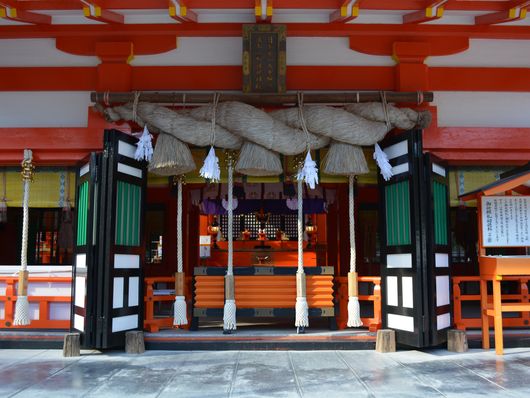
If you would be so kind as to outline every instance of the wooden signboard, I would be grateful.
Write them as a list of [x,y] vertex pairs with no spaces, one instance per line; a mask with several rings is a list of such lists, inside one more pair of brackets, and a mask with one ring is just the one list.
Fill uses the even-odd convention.
[[482,225],[483,247],[519,247],[530,246],[530,196],[482,196]]
[[257,25],[243,25],[243,93],[284,93],[286,89],[286,25],[255,24]]

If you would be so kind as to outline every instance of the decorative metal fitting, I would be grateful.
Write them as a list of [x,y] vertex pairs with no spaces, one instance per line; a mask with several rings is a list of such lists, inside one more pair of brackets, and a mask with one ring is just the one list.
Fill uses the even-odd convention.
[[34,166],[31,159],[24,159],[22,162],[22,168],[21,173],[23,181],[26,181],[33,182],[34,172],[35,167]]
[[234,165],[236,161],[238,156],[238,152],[234,150],[225,150],[225,160],[227,164],[227,166],[229,165],[233,166]]
[[186,176],[183,174],[179,174],[181,175],[177,175],[173,176],[173,178],[172,182],[173,186],[177,186],[180,181],[184,186],[186,183]]

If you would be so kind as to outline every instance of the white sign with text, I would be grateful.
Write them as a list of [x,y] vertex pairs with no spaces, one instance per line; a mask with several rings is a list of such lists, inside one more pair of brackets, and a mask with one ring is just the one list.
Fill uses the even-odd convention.
[[530,246],[530,196],[492,196],[490,197],[482,196],[482,223],[483,247],[513,247]]

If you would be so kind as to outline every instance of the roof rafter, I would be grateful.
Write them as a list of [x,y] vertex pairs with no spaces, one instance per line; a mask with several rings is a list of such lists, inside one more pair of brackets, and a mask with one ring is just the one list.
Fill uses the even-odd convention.
[[475,23],[478,25],[489,25],[510,22],[518,20],[525,19],[527,15],[527,8],[530,7],[530,0],[526,0],[522,1],[521,0],[517,1],[512,1],[510,4],[508,9],[503,11],[492,13],[487,14],[475,17]]
[[34,24],[51,24],[52,18],[48,15],[40,14],[27,11],[20,9],[15,1],[6,1],[2,0],[0,3],[0,19],[5,19],[20,22]]
[[411,13],[407,14],[403,16],[403,23],[407,24],[416,23],[421,23],[434,20],[439,19],[443,16],[444,11],[444,7],[448,2],[448,0],[428,0],[424,9]]
[[170,17],[181,23],[192,22],[197,22],[197,15],[193,11],[189,10],[184,0],[168,0],[169,4],[168,12]]
[[527,12],[527,8],[530,7],[530,0],[520,1],[512,1],[508,9],[503,11],[495,12],[490,14],[482,15],[475,17],[475,23],[478,25],[494,25],[500,23],[516,21],[521,19],[525,19]]
[[256,23],[272,22],[273,10],[273,0],[255,0],[255,13]]
[[361,0],[342,0],[340,8],[332,13],[330,16],[329,22],[338,22],[345,23],[350,21],[358,17],[359,13],[359,9],[361,4]]
[[83,13],[86,18],[101,22],[112,24],[124,24],[124,16],[122,15],[104,8],[102,6],[100,1],[90,0],[80,0],[83,6]]

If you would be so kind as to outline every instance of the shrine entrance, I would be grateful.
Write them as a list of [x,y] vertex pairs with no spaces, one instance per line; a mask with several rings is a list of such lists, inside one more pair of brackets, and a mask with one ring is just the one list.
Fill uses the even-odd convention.
[[[343,108],[321,105],[304,105],[303,95],[297,94],[297,107],[266,112],[243,102],[285,100],[286,96],[236,96],[240,102],[225,100],[218,94],[213,95],[211,104],[186,110],[142,102],[137,94],[131,104],[112,106],[113,94],[105,95],[107,108],[98,103],[97,109],[110,120],[127,120],[145,127],[134,154],[123,144],[104,150],[103,160],[119,154],[114,172],[135,177],[134,165],[119,160],[126,156],[149,160],[149,188],[146,201],[128,202],[132,207],[102,230],[98,216],[111,221],[120,206],[110,207],[125,191],[100,195],[114,179],[106,170],[94,191],[94,206],[81,219],[94,220],[87,223],[87,236],[93,235],[92,246],[85,249],[78,243],[75,310],[78,330],[99,330],[98,348],[119,345],[120,341],[99,336],[141,327],[141,311],[145,303],[143,327],[151,331],[172,327],[195,330],[221,322],[224,333],[235,333],[239,323],[289,325],[301,334],[314,325],[331,329],[365,326],[373,332],[383,325],[396,328],[398,336],[412,334],[416,337],[399,340],[406,345],[421,346],[440,343],[447,316],[430,310],[435,303],[426,294],[435,287],[434,258],[424,250],[435,235],[427,229],[407,230],[416,240],[416,266],[405,262],[387,265],[390,241],[376,234],[391,228],[397,217],[410,226],[431,225],[429,219],[444,223],[446,195],[433,190],[431,172],[440,174],[440,163],[426,164],[421,158],[421,129],[404,134],[405,143],[411,137],[418,141],[405,151],[393,141],[402,139],[400,133],[383,142],[383,150],[376,144],[391,130],[428,122],[426,111],[398,108],[386,102],[390,95],[380,94],[381,103],[351,104]],[[395,176],[409,178],[409,191],[378,209],[390,197],[385,182]],[[125,269],[137,269],[137,260],[133,261],[129,236],[136,235],[133,247],[142,246],[140,273],[132,278],[143,286],[130,290],[131,275],[125,284]],[[404,303],[394,304],[393,293],[405,295],[407,280],[412,279],[413,316]],[[386,270],[412,268],[397,288]],[[138,314],[138,322],[115,325],[108,314],[132,321],[131,302]],[[95,279],[95,266],[110,255],[111,261],[101,272],[111,279]],[[444,318],[442,328],[430,329],[424,319],[435,315]],[[410,328],[394,322],[396,316],[416,318]],[[332,101],[332,95],[307,95],[316,103]],[[148,127],[158,133],[152,159]],[[418,205],[427,209],[419,215],[406,207]],[[142,212],[135,225],[128,217],[138,211]],[[90,295],[108,292],[102,303]],[[339,98],[359,101],[362,97],[343,94]],[[84,253],[88,264],[87,276],[82,274]],[[143,287],[143,303],[130,295],[140,293]],[[143,231],[143,213],[146,219],[145,232],[138,238],[136,232]],[[80,315],[84,321],[97,325],[80,327]],[[396,305],[405,312],[398,315],[390,307]],[[378,261],[382,267],[384,279],[379,279]],[[408,169],[401,164],[412,154]],[[437,239],[448,231],[437,230]],[[166,302],[166,316],[159,316]],[[113,303],[109,313],[100,312]],[[393,96],[402,101],[404,92]],[[86,194],[79,186],[79,198]],[[397,205],[394,216],[388,214]],[[102,205],[106,212],[97,213]],[[86,293],[84,304],[80,295]],[[119,273],[109,271],[119,267]],[[430,332],[431,338],[421,337]]]

